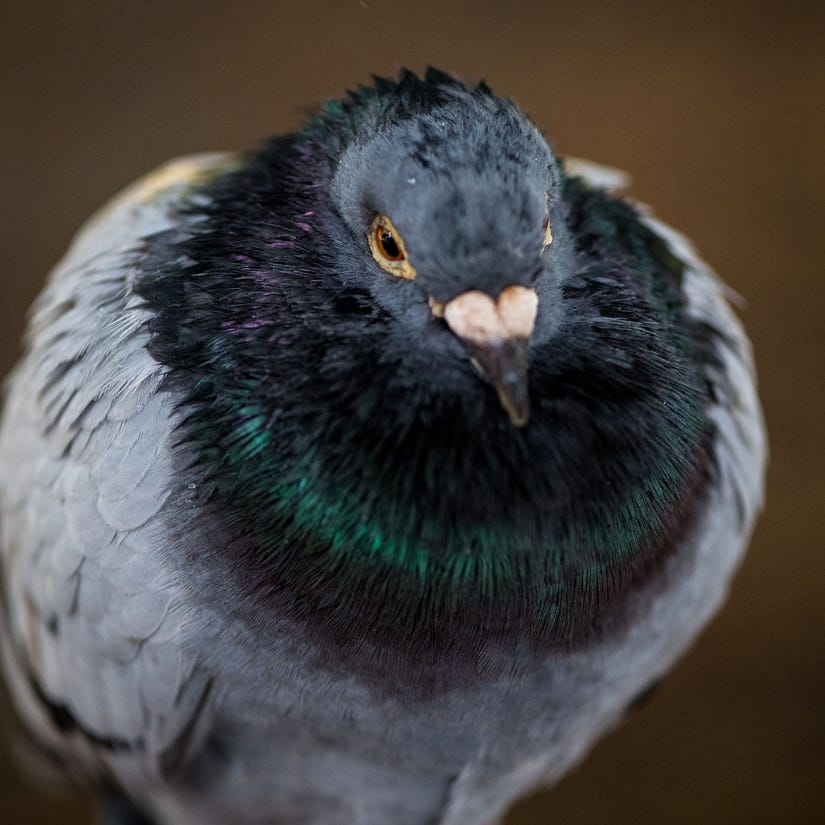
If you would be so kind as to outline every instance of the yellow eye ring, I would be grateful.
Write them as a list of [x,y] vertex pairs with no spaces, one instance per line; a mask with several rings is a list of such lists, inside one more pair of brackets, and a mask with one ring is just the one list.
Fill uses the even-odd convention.
[[416,271],[409,262],[405,246],[402,238],[390,219],[386,215],[376,214],[372,220],[368,232],[368,240],[370,249],[375,260],[383,269],[393,275],[406,279],[413,279],[416,275]]

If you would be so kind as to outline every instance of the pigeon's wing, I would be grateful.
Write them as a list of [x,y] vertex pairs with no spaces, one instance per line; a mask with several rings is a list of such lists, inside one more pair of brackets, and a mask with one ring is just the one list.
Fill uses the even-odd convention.
[[126,190],[86,225],[54,272],[33,310],[25,356],[7,381],[5,410],[0,425],[0,559],[2,563],[2,653],[15,704],[41,750],[75,774],[113,777],[126,784],[174,772],[198,738],[215,693],[212,677],[188,650],[191,633],[183,590],[164,564],[164,534],[158,516],[174,484],[170,449],[176,410],[163,384],[164,370],[147,352],[146,312],[132,289],[141,239],[172,226],[174,206],[193,193],[193,184],[218,173],[234,162],[231,156],[210,154],[172,162]]

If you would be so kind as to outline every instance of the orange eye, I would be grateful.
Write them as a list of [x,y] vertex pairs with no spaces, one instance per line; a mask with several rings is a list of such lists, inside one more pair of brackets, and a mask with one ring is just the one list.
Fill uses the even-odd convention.
[[376,215],[371,222],[368,234],[368,240],[371,252],[377,263],[386,271],[398,277],[406,279],[413,279],[416,274],[415,270],[409,262],[403,240],[390,219],[384,215]]
[[398,244],[392,231],[383,225],[379,224],[376,228],[376,241],[381,251],[388,260],[396,262],[402,261],[405,257]]

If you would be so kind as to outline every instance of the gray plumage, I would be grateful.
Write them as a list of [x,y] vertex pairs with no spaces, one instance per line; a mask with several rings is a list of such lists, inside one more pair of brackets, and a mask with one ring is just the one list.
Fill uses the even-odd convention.
[[[713,418],[718,482],[680,548],[647,587],[629,593],[629,623],[584,650],[548,651],[544,664],[515,679],[505,675],[417,700],[377,694],[355,676],[316,669],[303,626],[290,617],[265,630],[213,606],[207,581],[185,575],[168,544],[160,514],[174,494],[176,506],[186,506],[172,476],[177,417],[173,387],[163,383],[164,369],[147,351],[146,311],[134,294],[135,250],[139,239],[171,227],[170,211],[194,182],[233,163],[229,155],[204,155],[177,162],[125,192],[84,227],[34,307],[26,354],[8,381],[0,435],[0,544],[5,604],[2,631],[3,660],[15,705],[37,742],[83,780],[113,780],[162,822],[339,825],[489,825],[518,797],[541,783],[552,783],[580,759],[599,736],[617,722],[634,697],[663,675],[720,605],[761,504],[765,442],[748,342],[725,300],[725,289],[682,237],[649,216],[645,219],[686,265],[684,288],[690,315],[724,332]],[[577,169],[594,186],[620,182],[612,173],[586,164]]]

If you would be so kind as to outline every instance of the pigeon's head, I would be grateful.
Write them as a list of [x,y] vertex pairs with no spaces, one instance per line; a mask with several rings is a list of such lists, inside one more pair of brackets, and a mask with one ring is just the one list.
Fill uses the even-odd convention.
[[524,425],[528,420],[527,352],[536,327],[543,277],[552,261],[553,213],[559,198],[559,172],[548,145],[536,128],[513,104],[495,97],[483,86],[471,92],[445,76],[427,85],[418,82],[418,95],[396,97],[391,105],[375,103],[358,113],[347,141],[336,158],[329,193],[333,217],[328,225],[339,251],[336,270],[349,285],[366,290],[398,323],[398,343],[407,349],[418,348],[432,358],[433,379],[438,381],[439,361],[463,354],[494,387],[513,424]]

